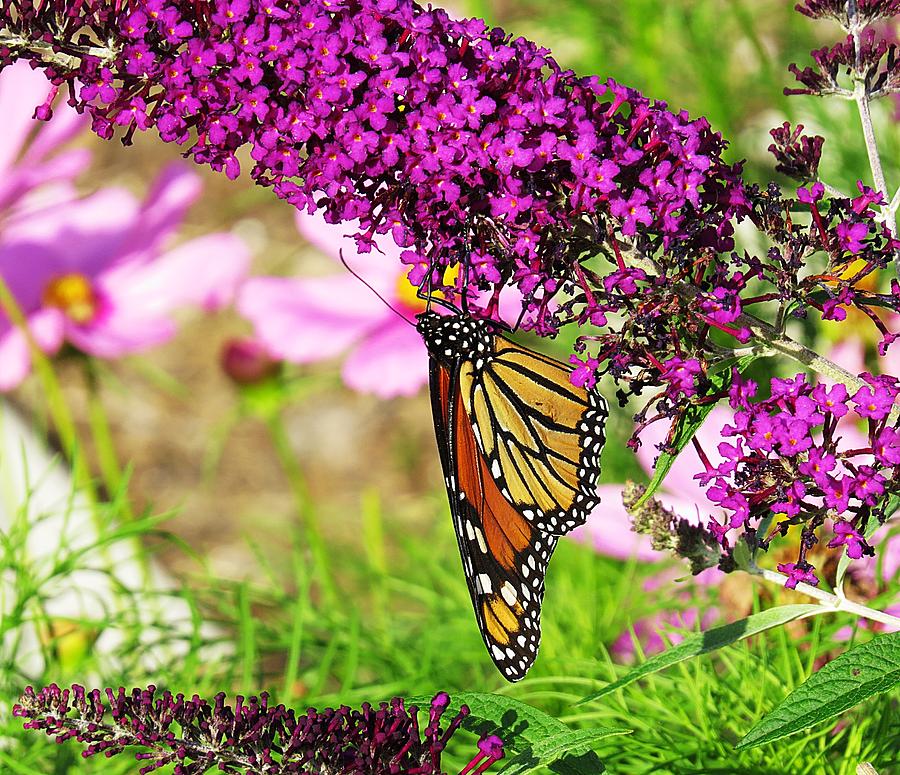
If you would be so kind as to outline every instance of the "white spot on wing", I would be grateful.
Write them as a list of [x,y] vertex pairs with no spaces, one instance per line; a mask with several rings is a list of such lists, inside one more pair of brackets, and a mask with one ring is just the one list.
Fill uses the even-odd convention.
[[517,594],[515,588],[511,585],[509,581],[506,581],[501,588],[500,592],[507,605],[512,606],[517,602]]

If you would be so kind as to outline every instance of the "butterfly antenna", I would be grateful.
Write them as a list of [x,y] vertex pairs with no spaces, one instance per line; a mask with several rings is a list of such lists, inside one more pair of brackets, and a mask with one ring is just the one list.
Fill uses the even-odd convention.
[[381,300],[384,305],[405,322],[410,325],[415,326],[415,324],[411,321],[402,313],[393,306],[365,279],[350,266],[343,255],[343,250],[339,248],[339,255],[341,262],[344,266],[352,275],[366,286],[375,296]]
[[518,331],[520,327],[526,313],[527,305],[527,301],[523,296],[521,312],[520,310],[515,326],[514,325],[513,331]]

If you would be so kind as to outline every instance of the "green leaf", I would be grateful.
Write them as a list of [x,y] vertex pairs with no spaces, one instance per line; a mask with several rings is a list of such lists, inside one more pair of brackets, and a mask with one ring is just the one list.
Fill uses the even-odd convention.
[[[514,755],[501,772],[518,775],[545,768],[562,775],[593,775],[604,771],[603,763],[591,748],[591,743],[608,736],[627,734],[632,730],[605,728],[573,730],[561,721],[526,703],[501,695],[473,692],[462,692],[453,694],[451,707],[455,712],[463,703],[469,707],[470,714],[463,724],[465,728],[480,735],[497,734],[503,740],[505,750]],[[418,697],[408,700],[408,704],[416,703],[421,707],[427,707],[431,699]]]
[[779,706],[759,722],[737,745],[737,749],[746,749],[776,740],[838,715],[868,698],[886,692],[900,683],[900,632],[877,637],[846,652],[825,665],[786,697]]
[[[644,493],[635,504],[635,509],[646,503],[655,493],[661,485],[677,457],[694,436],[712,410],[718,402],[712,401],[707,403],[692,402],[676,420],[671,444],[672,452],[661,452],[657,460],[653,476]],[[710,372],[709,377],[711,384],[706,396],[720,393],[730,387],[733,366],[741,373],[759,355],[749,354],[738,358],[729,358],[717,364],[715,370]]]
[[[846,573],[852,560],[845,551],[840,558],[836,572],[835,583],[835,590],[841,594]],[[883,510],[886,520],[894,515],[900,507],[900,497],[896,494],[889,494],[885,500]],[[868,540],[881,525],[877,519],[871,516],[864,532],[864,537]]]
[[530,748],[519,753],[506,764],[498,775],[526,775],[548,768],[559,773],[596,773],[598,764],[602,767],[592,749],[596,743],[607,737],[630,734],[633,730],[621,728],[596,728],[584,730],[571,730],[548,737],[536,743]]
[[626,675],[597,692],[582,699],[578,704],[593,701],[644,677],[696,656],[717,650],[751,636],[794,620],[815,615],[832,609],[816,604],[797,604],[776,607],[726,625],[710,629],[698,634],[687,637],[677,645],[651,658],[629,671]]

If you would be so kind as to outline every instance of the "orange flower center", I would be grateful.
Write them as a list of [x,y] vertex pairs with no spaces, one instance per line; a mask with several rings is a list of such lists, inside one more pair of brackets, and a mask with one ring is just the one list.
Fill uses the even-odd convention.
[[82,274],[74,272],[57,276],[48,283],[43,292],[42,299],[44,305],[60,309],[67,317],[77,324],[85,324],[89,322],[95,317],[98,305],[96,295],[89,279]]

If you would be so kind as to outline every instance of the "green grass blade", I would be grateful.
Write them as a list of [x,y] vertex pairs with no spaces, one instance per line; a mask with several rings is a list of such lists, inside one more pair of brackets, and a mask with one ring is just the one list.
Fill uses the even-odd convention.
[[637,680],[699,655],[713,651],[734,643],[761,632],[797,619],[812,616],[830,610],[818,604],[797,604],[773,608],[726,625],[714,628],[686,638],[679,644],[651,658],[630,671],[620,679],[608,685],[599,691],[584,698],[578,704],[594,701]]

